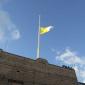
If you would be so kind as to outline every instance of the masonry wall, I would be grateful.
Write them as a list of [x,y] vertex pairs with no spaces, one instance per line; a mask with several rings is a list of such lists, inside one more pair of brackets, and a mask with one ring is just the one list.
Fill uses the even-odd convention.
[[18,82],[22,85],[77,85],[77,79],[75,73],[76,72],[72,69],[65,68],[49,64],[46,60],[42,59],[40,59],[34,60],[30,59],[20,56],[12,54],[2,51],[0,53],[0,85],[11,85],[10,82]]

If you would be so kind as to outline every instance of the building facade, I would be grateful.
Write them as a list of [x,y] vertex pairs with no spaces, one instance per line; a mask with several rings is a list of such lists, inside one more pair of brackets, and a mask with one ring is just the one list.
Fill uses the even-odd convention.
[[47,60],[43,59],[39,59],[41,58],[35,60],[31,59],[16,55],[6,52],[5,52],[2,50],[0,50],[0,85],[78,85],[76,75],[74,69],[66,67],[67,66],[60,67],[55,65],[49,64]]

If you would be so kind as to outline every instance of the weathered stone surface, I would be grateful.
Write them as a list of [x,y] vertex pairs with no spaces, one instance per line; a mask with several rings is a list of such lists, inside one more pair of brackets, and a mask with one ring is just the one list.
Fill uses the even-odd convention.
[[[75,73],[75,72],[72,68],[68,68],[60,67],[55,65],[49,64],[46,60],[42,59],[33,60],[31,59],[16,55],[2,51],[0,53],[0,85],[11,85],[10,83],[11,81],[11,83],[14,82],[19,84],[12,84],[15,85],[23,85],[21,84],[26,85],[77,85],[77,79]],[[10,84],[7,84],[8,83]]]

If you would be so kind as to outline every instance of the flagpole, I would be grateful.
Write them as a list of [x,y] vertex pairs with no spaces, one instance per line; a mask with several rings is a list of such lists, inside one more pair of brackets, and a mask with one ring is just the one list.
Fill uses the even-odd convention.
[[38,33],[38,41],[37,52],[37,60],[40,56],[40,14],[39,16],[39,22]]

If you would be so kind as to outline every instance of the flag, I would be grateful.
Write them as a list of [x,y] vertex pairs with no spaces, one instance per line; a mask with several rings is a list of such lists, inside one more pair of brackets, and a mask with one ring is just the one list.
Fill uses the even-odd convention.
[[49,26],[47,27],[41,27],[40,30],[40,35],[42,35],[48,32],[52,29],[53,29],[53,26]]

